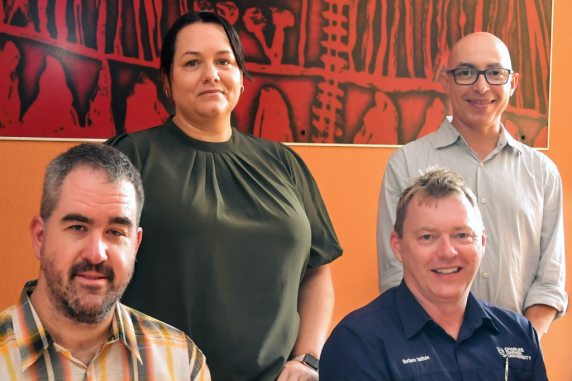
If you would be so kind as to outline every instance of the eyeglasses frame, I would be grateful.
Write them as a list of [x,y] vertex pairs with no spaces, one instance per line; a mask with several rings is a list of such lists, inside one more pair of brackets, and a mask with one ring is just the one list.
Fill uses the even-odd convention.
[[[487,83],[492,86],[500,86],[504,85],[510,81],[510,75],[514,74],[515,72],[513,70],[505,68],[491,68],[484,70],[479,70],[472,68],[468,67],[464,67],[462,68],[458,68],[446,71],[446,73],[452,74],[454,78],[455,83],[462,86],[465,85],[469,86],[475,84],[478,80],[481,73],[484,77]],[[494,69],[501,70],[507,70],[509,74],[509,75],[506,82],[501,84],[494,84],[490,83],[486,75],[486,72],[490,70],[496,70]],[[473,83],[469,83],[465,84],[458,83],[455,74],[455,72],[459,70],[468,70],[466,69],[474,70],[478,73],[477,74],[475,81]]]

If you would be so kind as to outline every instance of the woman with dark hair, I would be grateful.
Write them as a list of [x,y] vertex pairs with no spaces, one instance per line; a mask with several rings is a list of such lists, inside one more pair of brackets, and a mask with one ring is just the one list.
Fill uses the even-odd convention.
[[181,16],[166,35],[161,56],[161,68],[167,95],[174,102],[176,114],[161,126],[113,138],[106,142],[124,152],[141,172],[146,196],[141,222],[145,237],[140,247],[134,277],[123,298],[125,303],[185,331],[205,353],[214,380],[248,380],[265,381],[318,380],[317,361],[328,332],[334,305],[334,297],[329,265],[342,252],[316,183],[300,157],[286,146],[242,133],[231,127],[231,114],[243,89],[243,78],[251,78],[245,66],[241,44],[235,29],[223,18],[208,11]]

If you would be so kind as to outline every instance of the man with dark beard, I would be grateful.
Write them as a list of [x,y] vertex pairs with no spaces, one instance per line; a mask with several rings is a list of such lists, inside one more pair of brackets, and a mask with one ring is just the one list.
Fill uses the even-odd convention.
[[138,226],[144,199],[142,183],[138,172],[124,155],[112,147],[84,143],[60,155],[49,164],[45,176],[40,215],[33,218],[30,228],[34,253],[41,263],[39,279],[26,284],[17,304],[0,314],[0,379],[18,380],[145,380],[210,380],[210,374],[203,354],[184,333],[119,303],[119,299],[132,276],[136,254],[142,235],[142,229]]

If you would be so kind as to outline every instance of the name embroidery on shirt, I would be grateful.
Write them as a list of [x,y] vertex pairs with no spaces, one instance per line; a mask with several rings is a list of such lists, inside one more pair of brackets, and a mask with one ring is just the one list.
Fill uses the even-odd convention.
[[410,358],[406,359],[402,359],[403,364],[413,363],[425,361],[430,359],[430,357],[428,356],[420,356],[422,357]]
[[500,348],[502,347],[497,347],[497,349],[500,355],[504,357],[521,359],[522,360],[531,360],[531,356],[527,356],[523,354],[524,350],[523,348],[512,347],[508,347]]

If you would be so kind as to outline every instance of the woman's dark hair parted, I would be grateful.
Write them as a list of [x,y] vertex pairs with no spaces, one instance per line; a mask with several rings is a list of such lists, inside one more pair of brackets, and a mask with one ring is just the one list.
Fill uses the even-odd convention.
[[228,38],[238,65],[244,77],[253,80],[246,67],[243,50],[238,34],[232,25],[224,18],[210,11],[200,11],[202,12],[188,13],[183,15],[171,26],[164,39],[160,60],[160,68],[161,72],[170,87],[171,83],[171,76],[174,58],[176,40],[179,33],[185,27],[198,22],[217,24],[222,26]]

